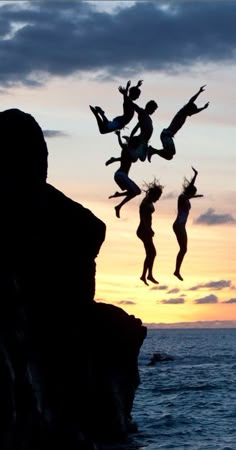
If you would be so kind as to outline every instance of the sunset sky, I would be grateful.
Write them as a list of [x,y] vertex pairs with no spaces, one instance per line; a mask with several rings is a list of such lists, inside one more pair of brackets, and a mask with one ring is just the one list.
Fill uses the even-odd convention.
[[[236,148],[235,144],[236,128],[236,35],[235,30],[236,2],[232,0],[116,1],[34,0],[32,1],[0,1],[0,83],[1,109],[18,108],[33,115],[44,131],[49,151],[49,164],[48,181],[67,195],[93,211],[107,226],[106,240],[97,259],[96,299],[119,306],[129,313],[141,318],[146,323],[236,320]],[[163,195],[155,205],[153,217],[154,240],[157,251],[153,274],[161,284],[145,286],[140,280],[145,250],[136,235],[139,218],[139,206],[144,194],[134,199],[121,210],[121,219],[115,217],[114,207],[120,200],[107,198],[118,189],[113,177],[118,163],[105,167],[105,161],[112,156],[119,156],[120,150],[115,133],[101,135],[88,105],[100,105],[111,119],[122,112],[122,98],[117,86],[124,86],[129,78],[135,85],[139,79],[144,80],[141,95],[137,102],[142,107],[151,99],[155,99],[159,107],[153,116],[154,132],[149,144],[161,149],[160,133],[170,122],[177,111],[206,83],[206,88],[196,101],[199,107],[210,101],[209,108],[188,119],[175,138],[176,154],[171,162],[154,155],[151,163],[136,162],[131,168],[130,176],[142,189],[143,183],[158,178],[164,187]],[[191,179],[192,173],[191,165],[199,171],[196,185],[203,198],[193,199],[187,226],[189,247],[182,266],[183,283],[173,275],[178,246],[171,226],[176,216],[178,196],[181,192],[184,175]],[[136,123],[135,117],[124,132],[128,134]]]

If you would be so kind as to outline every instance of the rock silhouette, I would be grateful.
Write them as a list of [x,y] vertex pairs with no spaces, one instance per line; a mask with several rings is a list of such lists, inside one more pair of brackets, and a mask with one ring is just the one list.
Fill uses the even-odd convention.
[[10,109],[0,113],[1,159],[0,181],[2,216],[0,227],[1,250],[0,259],[0,370],[1,374],[0,385],[0,450],[40,450],[61,444],[69,450],[76,449],[94,449],[94,441],[123,439],[129,430],[133,400],[139,381],[137,360],[139,351],[146,334],[146,329],[139,320],[115,306],[94,302],[96,266],[95,261],[105,237],[106,225],[89,210],[66,196],[47,182],[47,165],[48,149],[40,126],[31,115],[17,109]]
[[148,366],[154,366],[156,363],[168,361],[173,361],[174,359],[174,357],[164,352],[154,352],[148,364]]

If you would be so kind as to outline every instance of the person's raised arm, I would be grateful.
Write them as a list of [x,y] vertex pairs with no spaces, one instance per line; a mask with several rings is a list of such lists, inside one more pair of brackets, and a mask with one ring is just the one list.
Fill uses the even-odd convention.
[[[194,168],[192,166],[192,169],[194,173],[194,175],[191,181],[190,182],[189,186],[193,186],[196,180],[198,173],[198,171]],[[195,195],[194,195],[190,198],[196,198],[203,197],[203,195],[201,194],[197,194]]]
[[131,81],[129,80],[126,85],[125,91],[126,95],[128,95],[129,89],[131,85]]
[[132,101],[126,92],[126,89],[121,86],[120,85],[118,89],[119,91],[129,103],[133,106],[134,110],[138,113],[142,111],[143,109],[138,106],[137,104]]
[[205,90],[205,86],[207,85],[202,85],[204,86],[201,86],[199,90],[194,96],[190,98],[189,103],[194,103],[197,98],[200,94],[202,92]]
[[121,161],[121,157],[116,157],[118,158],[112,157],[110,159],[105,162],[106,167],[107,166],[115,162],[117,162]]
[[125,97],[128,97],[128,92],[130,84],[128,87],[128,83],[130,82],[128,82],[125,88],[121,86],[118,87],[119,92]]
[[140,127],[140,123],[138,122],[132,130],[130,134],[130,139],[135,135]]
[[193,186],[196,180],[198,173],[198,172],[193,166],[192,169],[194,173],[194,175],[190,182],[189,186]]
[[142,84],[143,82],[143,80],[139,80],[136,86],[137,87],[139,88]]
[[197,109],[194,113],[194,114],[198,113],[203,110],[207,108],[209,106],[209,102],[207,102],[203,107],[199,108],[197,108]]
[[121,138],[120,131],[121,130],[116,130],[115,133],[117,135],[119,144],[122,149],[123,149],[125,144],[123,143]]

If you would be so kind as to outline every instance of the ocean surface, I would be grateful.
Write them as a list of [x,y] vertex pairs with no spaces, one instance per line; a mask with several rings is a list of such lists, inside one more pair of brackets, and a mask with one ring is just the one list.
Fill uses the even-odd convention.
[[[109,446],[109,450],[226,450],[236,450],[236,329],[149,329],[147,337],[140,352],[139,365],[141,383],[136,394],[132,416],[138,427],[138,432],[131,435],[127,443],[123,445]],[[162,361],[149,365],[151,359],[154,353],[161,354]]]

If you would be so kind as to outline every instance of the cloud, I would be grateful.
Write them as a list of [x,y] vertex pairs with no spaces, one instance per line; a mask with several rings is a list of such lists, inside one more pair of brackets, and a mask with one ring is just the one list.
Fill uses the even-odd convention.
[[185,301],[183,297],[179,297],[175,298],[165,299],[160,302],[163,304],[181,304],[185,303]]
[[168,286],[166,285],[157,285],[159,286],[154,286],[149,290],[155,290],[153,291],[158,290],[167,290],[168,288]]
[[64,132],[57,130],[43,130],[44,137],[47,138],[57,138],[64,137],[68,136],[68,134]]
[[124,305],[131,305],[129,306],[133,305],[136,305],[136,303],[132,301],[128,300],[120,300],[122,301],[118,301],[117,304]]
[[223,289],[227,287],[231,287],[231,281],[229,280],[221,280],[217,281],[210,281],[206,283],[202,283],[189,288],[190,291],[194,291],[205,288],[218,290]]
[[213,225],[236,223],[236,221],[234,217],[230,214],[216,214],[214,209],[210,208],[205,212],[205,213],[201,215],[196,219],[195,219],[194,223],[198,224]]
[[169,193],[162,195],[162,199],[164,200],[165,199],[174,199],[178,197],[178,194],[176,194],[173,192],[169,192]]
[[113,15],[105,11],[100,11],[87,1],[79,1],[55,0],[50,1],[3,3],[0,7],[0,57],[1,61],[0,72],[0,83],[8,85],[23,83],[37,86],[45,82],[48,76],[66,76],[90,72],[92,77],[97,72],[104,76],[128,76],[144,71],[175,71],[179,68],[190,67],[196,63],[231,63],[235,61],[236,36],[235,31],[236,2],[227,0],[216,2],[209,0],[187,1],[177,0],[137,2],[126,8],[115,8]]
[[236,303],[236,298],[232,298],[223,302],[221,303],[229,304]]
[[177,293],[181,291],[179,290],[181,289],[175,288],[172,289],[168,291],[169,294],[173,293]]
[[206,296],[195,300],[194,303],[197,304],[208,304],[217,303],[218,301],[218,297],[213,294]]

